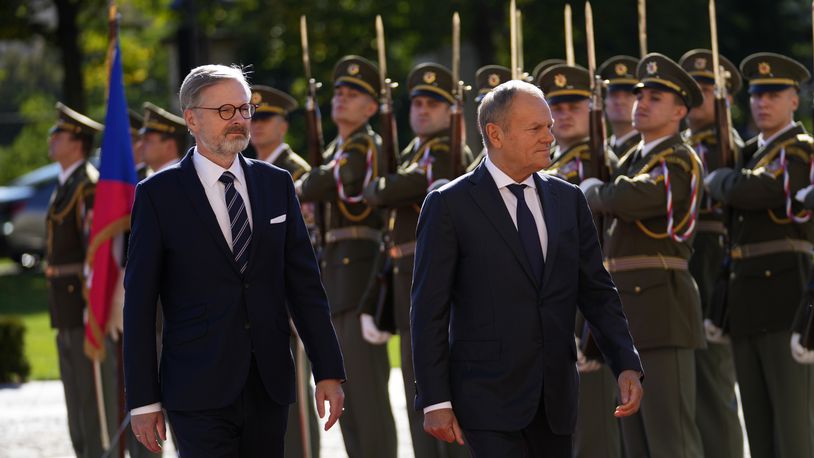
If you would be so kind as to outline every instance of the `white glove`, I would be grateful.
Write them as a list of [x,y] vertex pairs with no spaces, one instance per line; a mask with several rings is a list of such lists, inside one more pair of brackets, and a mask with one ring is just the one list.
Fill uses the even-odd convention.
[[587,194],[590,190],[597,186],[604,184],[602,181],[597,178],[593,177],[589,177],[582,181],[579,185],[580,188],[583,192],[583,194]]
[[580,339],[575,336],[575,341],[577,353],[577,368],[578,372],[583,373],[587,373],[596,371],[601,368],[601,364],[599,361],[591,359],[589,361],[580,348]]
[[730,342],[729,338],[722,329],[717,327],[710,319],[705,319],[703,323],[706,339],[708,342],[720,344],[725,344]]
[[362,334],[364,340],[374,345],[381,345],[386,343],[392,335],[391,333],[379,330],[375,323],[372,315],[366,314],[361,314],[360,319]]
[[810,192],[814,191],[814,184],[808,186],[797,191],[795,195],[795,199],[800,202],[804,202],[806,197]]
[[814,350],[809,350],[802,346],[801,342],[801,335],[798,333],[792,333],[790,343],[791,350],[792,356],[798,363],[803,364],[814,364]]

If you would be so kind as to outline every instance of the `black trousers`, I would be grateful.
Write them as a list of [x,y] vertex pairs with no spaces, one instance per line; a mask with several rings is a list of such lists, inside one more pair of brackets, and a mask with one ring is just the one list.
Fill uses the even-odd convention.
[[284,442],[289,406],[278,404],[271,399],[264,387],[256,366],[254,355],[252,358],[250,371],[242,392],[232,404],[219,409],[191,411],[167,411],[177,442],[180,457],[260,457],[283,458]]
[[542,397],[537,412],[529,425],[518,431],[464,430],[464,440],[473,458],[572,458],[572,435],[560,435],[552,432],[546,417],[543,398]]

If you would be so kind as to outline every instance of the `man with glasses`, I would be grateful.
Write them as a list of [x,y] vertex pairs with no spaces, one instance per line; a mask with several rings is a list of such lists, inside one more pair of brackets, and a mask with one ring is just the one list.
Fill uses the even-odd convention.
[[[295,401],[294,371],[289,348],[289,312],[312,360],[318,411],[324,416],[324,401],[330,401],[330,415],[325,428],[330,428],[341,415],[344,396],[340,385],[345,378],[341,353],[331,324],[328,305],[319,277],[319,271],[289,174],[260,161],[248,160],[240,154],[249,143],[249,120],[255,111],[242,68],[208,65],[193,69],[181,85],[180,102],[187,127],[198,143],[178,165],[141,182],[136,189],[127,268],[125,276],[124,351],[126,392],[135,437],[151,451],[157,452],[166,436],[162,408],[166,408],[182,456],[268,456],[282,458],[289,404]],[[155,356],[155,305],[160,299],[165,320],[160,369]]]
[[[337,127],[338,136],[323,152],[323,165],[306,174],[301,183],[301,199],[306,202],[323,202],[325,223],[324,246],[322,253],[322,272],[331,308],[332,319],[342,346],[350,381],[345,386],[347,411],[340,423],[347,452],[350,457],[395,458],[397,446],[395,424],[390,407],[388,385],[390,370],[386,344],[389,334],[378,330],[373,323],[367,322],[364,339],[361,313],[362,297],[376,266],[384,225],[383,212],[369,206],[363,195],[365,187],[385,172],[380,167],[381,139],[367,123],[378,109],[379,84],[378,68],[368,60],[358,56],[345,56],[335,66],[331,117]],[[380,342],[373,345],[367,339]]]

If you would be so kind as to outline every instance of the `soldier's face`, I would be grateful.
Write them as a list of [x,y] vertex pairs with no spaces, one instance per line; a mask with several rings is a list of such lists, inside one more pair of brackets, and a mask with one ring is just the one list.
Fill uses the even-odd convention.
[[332,118],[335,123],[356,126],[360,126],[367,123],[368,119],[375,114],[377,107],[376,101],[368,94],[344,85],[335,88],[332,100]]
[[552,133],[559,144],[566,148],[589,136],[589,100],[584,100],[556,103],[551,105],[551,111],[554,122]]
[[284,117],[279,115],[275,115],[270,117],[264,117],[253,119],[250,124],[251,142],[256,148],[261,148],[279,145],[282,143],[288,128],[288,124]]
[[419,95],[412,98],[410,110],[410,123],[412,131],[419,137],[428,137],[450,127],[450,113],[451,109],[450,104],[431,97]]
[[163,137],[160,133],[154,132],[145,132],[141,137],[140,143],[142,160],[150,167],[154,170],[172,160],[177,156],[174,150],[176,145],[169,139]]
[[490,158],[505,172],[514,179],[519,180],[550,166],[550,149],[554,138],[551,131],[554,122],[548,105],[542,97],[519,91],[514,97],[503,121],[503,126],[496,124],[486,124],[486,132],[492,145],[489,149]]
[[750,106],[753,119],[757,127],[762,133],[770,135],[782,129],[792,121],[794,113],[799,105],[799,98],[794,88],[788,88],[781,91],[773,91],[754,94],[750,95]]
[[[218,156],[231,157],[244,150],[248,145],[250,137],[249,128],[249,120],[243,118],[239,111],[235,111],[234,116],[228,120],[222,119],[216,110],[190,108],[185,111],[184,116],[187,126],[194,136],[199,148]],[[237,80],[229,79],[210,86],[202,90],[199,99],[199,106],[203,107],[216,108],[229,104],[238,107],[248,103],[250,95],[248,89]]]
[[656,138],[677,133],[681,119],[687,114],[687,109],[675,93],[648,88],[641,88],[636,94],[636,102],[634,106],[633,124],[636,129],[644,135]]
[[715,102],[714,85],[706,83],[699,83],[703,94],[703,103],[699,106],[691,109],[688,114],[688,119],[691,124],[699,127],[709,125],[715,122]]
[[56,131],[50,135],[48,143],[48,155],[51,160],[62,164],[69,165],[74,161],[82,158],[82,145],[81,141],[70,133],[63,131]]
[[615,90],[609,92],[605,100],[605,109],[608,120],[612,123],[632,123],[632,117],[633,109],[636,99],[635,95],[631,92],[626,90]]

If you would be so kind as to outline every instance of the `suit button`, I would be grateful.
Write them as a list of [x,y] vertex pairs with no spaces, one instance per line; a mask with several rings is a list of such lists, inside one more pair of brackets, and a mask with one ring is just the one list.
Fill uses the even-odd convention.
[[636,294],[640,294],[641,292],[641,287],[639,286],[635,286],[634,291]]
[[250,324],[248,321],[244,323],[244,329],[248,330],[249,328],[250,330]]
[[766,270],[764,273],[765,277],[769,278],[770,276],[771,278],[772,274],[771,270]]
[[342,264],[344,265],[348,265],[350,263],[350,259],[346,257],[342,259]]
[[244,282],[244,287],[245,289],[249,289],[250,285],[247,281],[245,284]]
[[74,285],[69,285],[67,286],[67,290],[69,293],[73,293],[75,289]]

